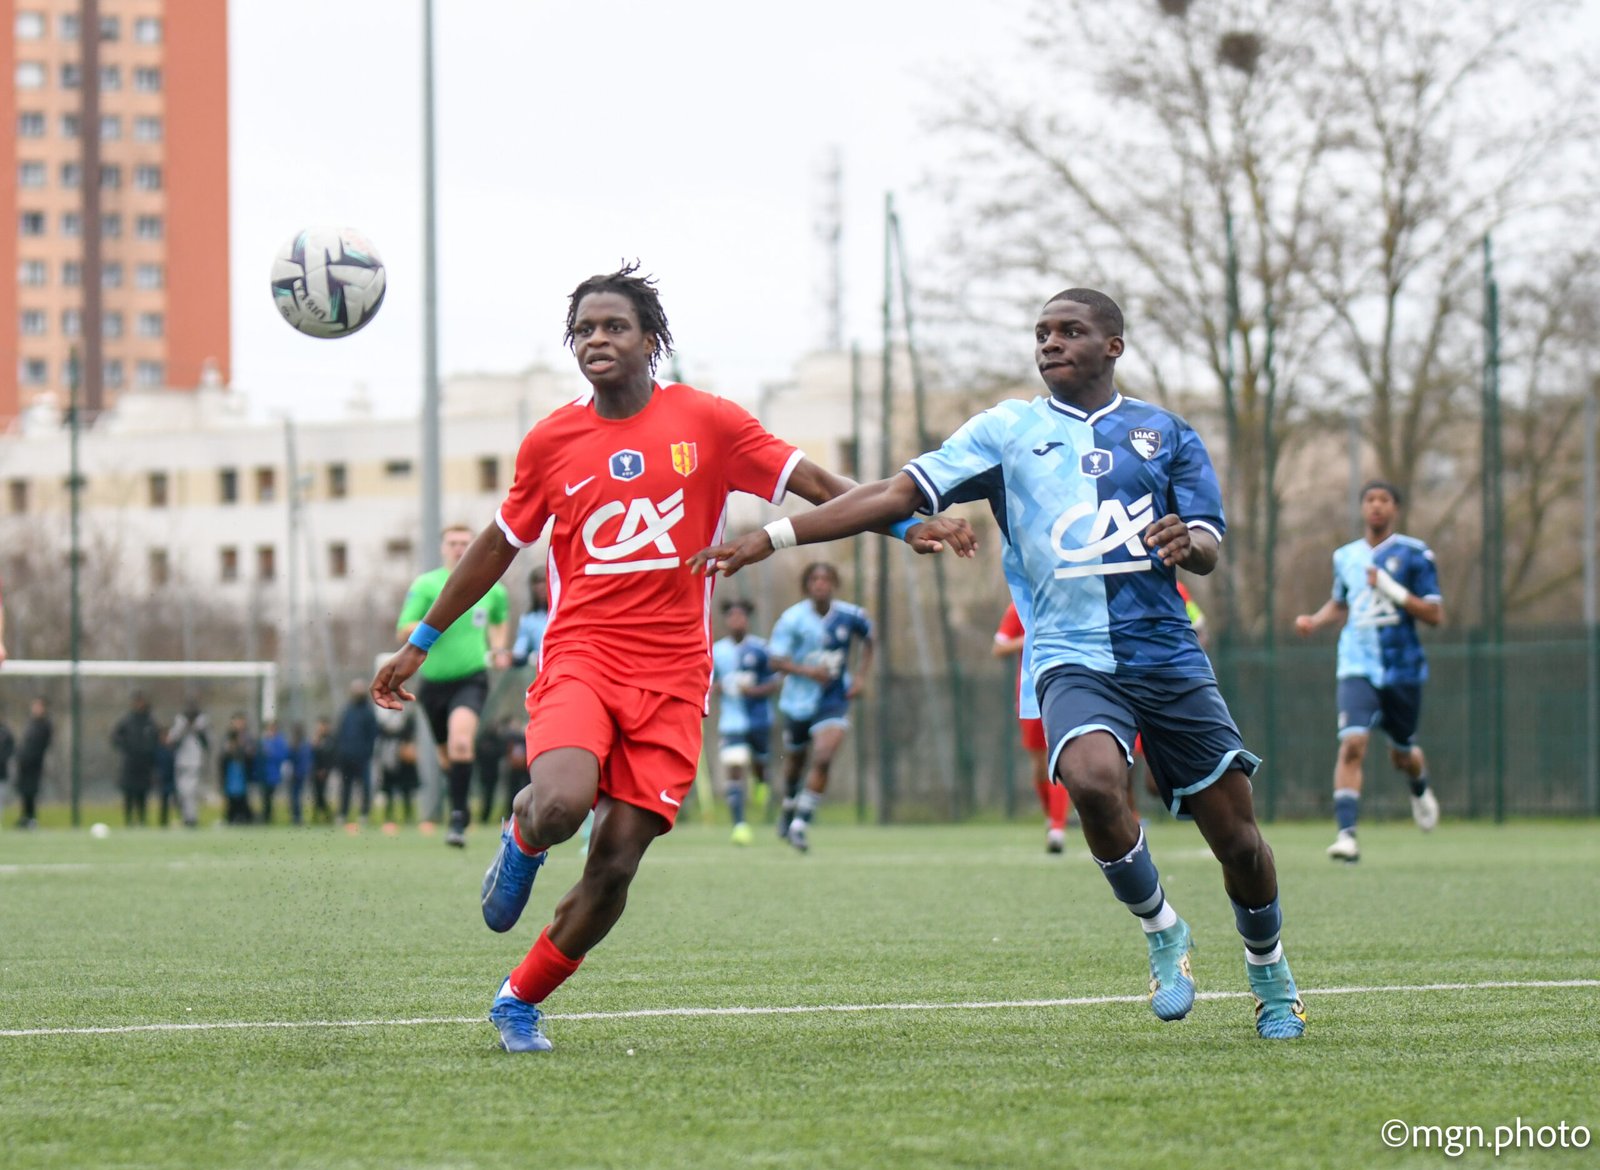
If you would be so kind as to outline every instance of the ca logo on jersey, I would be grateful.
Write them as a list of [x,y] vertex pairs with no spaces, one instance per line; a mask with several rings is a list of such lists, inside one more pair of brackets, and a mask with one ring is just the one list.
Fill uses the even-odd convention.
[[609,467],[612,478],[622,481],[628,481],[638,477],[644,470],[644,460],[641,452],[629,449],[625,449],[612,455],[609,461]]
[[[613,501],[596,509],[584,523],[581,534],[586,548],[592,559],[583,569],[586,575],[620,574],[677,568],[681,562],[669,531],[684,516],[683,489],[678,489],[657,504],[646,498],[638,498],[626,503]],[[621,522],[615,537],[610,544],[601,544],[601,528],[619,517]],[[627,559],[653,545],[657,553],[670,555],[631,560]]]
[[[1085,501],[1063,512],[1052,528],[1052,544],[1066,565],[1053,571],[1057,580],[1091,576],[1122,574],[1149,570],[1152,566],[1148,551],[1143,544],[1142,533],[1154,520],[1153,495],[1148,493],[1126,506],[1115,497],[1097,503]],[[1093,522],[1084,545],[1070,547],[1064,543],[1072,527],[1092,516]],[[1121,546],[1134,560],[1101,564],[1101,557]]]

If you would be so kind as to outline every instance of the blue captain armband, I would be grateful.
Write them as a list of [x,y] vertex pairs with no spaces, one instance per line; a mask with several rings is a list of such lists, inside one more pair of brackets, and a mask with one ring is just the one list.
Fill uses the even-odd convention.
[[895,523],[888,528],[888,532],[897,539],[903,540],[908,531],[915,525],[925,522],[926,518],[921,516],[913,516],[904,520]]
[[407,640],[409,644],[417,647],[425,653],[429,651],[443,632],[420,621],[412,631]]

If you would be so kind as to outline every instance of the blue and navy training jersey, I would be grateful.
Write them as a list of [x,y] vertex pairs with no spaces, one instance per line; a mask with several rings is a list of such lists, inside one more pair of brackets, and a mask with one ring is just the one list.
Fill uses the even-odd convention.
[[1071,664],[1103,672],[1182,677],[1212,674],[1176,588],[1175,573],[1143,545],[1143,531],[1169,512],[1221,539],[1225,529],[1220,489],[1202,440],[1183,419],[1162,408],[1118,394],[1105,406],[1089,414],[1049,397],[1003,402],[969,420],[937,450],[914,459],[905,469],[925,495],[930,513],[962,501],[988,500],[1002,533],[1004,574],[1027,630],[1027,664],[1034,684],[1054,667]]
[[712,645],[713,677],[722,691],[717,731],[723,735],[739,735],[754,730],[770,729],[772,719],[770,695],[752,697],[741,694],[742,686],[767,684],[774,675],[766,643],[758,637],[749,635],[737,643],[730,636],[718,640]]
[[1366,677],[1376,686],[1421,684],[1428,678],[1427,662],[1413,617],[1367,583],[1368,567],[1381,567],[1411,593],[1425,600],[1442,601],[1433,552],[1421,540],[1393,533],[1374,547],[1361,538],[1337,549],[1333,556],[1333,599],[1348,606],[1349,613],[1337,646],[1337,677]]
[[798,675],[788,674],[781,690],[779,706],[786,717],[796,720],[812,719],[823,709],[843,707],[850,684],[849,658],[853,642],[872,639],[872,624],[864,608],[835,599],[825,614],[819,614],[810,600],[794,604],[780,616],[772,631],[769,649],[771,655],[788,659],[798,665],[827,667],[832,679],[825,685]]

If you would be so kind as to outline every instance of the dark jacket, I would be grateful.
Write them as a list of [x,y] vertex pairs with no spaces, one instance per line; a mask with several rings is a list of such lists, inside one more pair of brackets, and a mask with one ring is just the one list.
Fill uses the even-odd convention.
[[7,777],[11,758],[15,752],[16,745],[14,735],[6,724],[0,721],[0,781],[4,781]]
[[19,771],[36,773],[42,768],[45,756],[53,739],[53,725],[48,716],[31,717],[25,728],[18,756]]
[[342,759],[369,760],[373,754],[378,733],[378,724],[371,702],[364,698],[348,703],[341,715],[335,737],[337,755]]
[[158,727],[148,711],[130,710],[114,726],[111,737],[112,746],[122,755],[122,775],[125,785],[129,780],[148,785],[154,772],[160,737]]

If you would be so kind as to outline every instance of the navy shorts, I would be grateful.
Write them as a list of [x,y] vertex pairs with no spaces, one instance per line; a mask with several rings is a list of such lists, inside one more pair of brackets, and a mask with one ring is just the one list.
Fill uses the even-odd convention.
[[759,763],[765,763],[770,753],[770,727],[750,728],[742,732],[728,734],[724,733],[719,736],[719,747],[724,750],[745,746],[749,748],[752,758]]
[[1177,817],[1189,820],[1188,797],[1210,786],[1234,767],[1251,776],[1258,768],[1261,758],[1248,751],[1213,678],[1172,679],[1113,674],[1071,665],[1052,669],[1039,683],[1038,694],[1049,752],[1050,776],[1055,777],[1058,756],[1070,741],[1090,731],[1103,730],[1116,737],[1131,768],[1134,737],[1142,734],[1144,755],[1167,808]]
[[1374,727],[1381,727],[1395,748],[1405,750],[1412,747],[1420,716],[1422,689],[1421,684],[1396,684],[1379,688],[1365,677],[1343,677],[1338,679],[1337,695],[1339,708],[1338,734],[1341,739],[1347,735],[1365,733]]
[[797,752],[807,748],[815,731],[824,727],[834,725],[848,728],[848,702],[826,704],[808,719],[785,718],[784,740],[787,750]]

